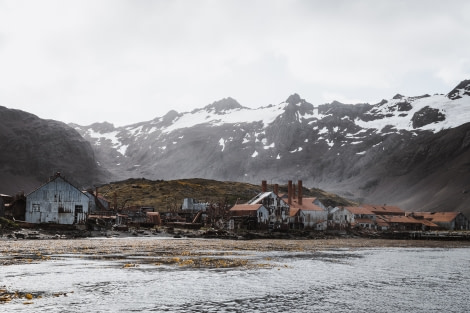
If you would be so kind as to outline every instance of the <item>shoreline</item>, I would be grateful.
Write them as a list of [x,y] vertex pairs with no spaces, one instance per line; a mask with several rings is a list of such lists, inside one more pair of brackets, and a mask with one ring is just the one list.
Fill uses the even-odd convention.
[[117,237],[97,237],[66,239],[42,239],[38,240],[18,239],[0,239],[0,257],[15,254],[20,257],[22,253],[26,254],[37,253],[44,255],[56,255],[65,254],[72,255],[86,253],[105,255],[124,251],[126,255],[136,255],[158,251],[158,253],[178,253],[182,251],[195,250],[230,251],[228,250],[247,251],[253,250],[260,251],[314,251],[336,249],[401,248],[461,248],[470,247],[470,241],[421,240],[411,239],[378,239],[354,237],[346,238],[304,239],[259,239],[243,240],[208,238],[177,238],[165,236]]

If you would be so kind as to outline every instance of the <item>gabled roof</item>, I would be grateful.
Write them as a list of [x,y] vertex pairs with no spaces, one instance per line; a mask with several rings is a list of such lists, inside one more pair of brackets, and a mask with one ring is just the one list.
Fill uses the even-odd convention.
[[89,198],[90,198],[90,196],[83,192],[78,188],[71,183],[63,177],[62,177],[60,173],[56,173],[54,177],[47,182],[43,184],[25,196],[27,197],[33,193],[37,191],[47,185],[53,182],[58,179],[60,179],[71,186],[79,192]]
[[392,215],[394,216],[389,216],[386,218],[389,223],[398,223],[415,224],[422,224],[422,221],[421,221],[409,216],[398,216]]
[[248,204],[255,204],[259,203],[265,198],[273,194],[275,195],[274,192],[265,192],[261,193],[256,196],[249,201],[248,200]]
[[248,211],[246,212],[253,211],[257,211],[260,207],[264,207],[263,206],[262,204],[238,204],[234,206],[228,211]]
[[353,214],[365,214],[372,215],[375,214],[368,209],[363,207],[349,206],[343,208]]
[[405,215],[405,211],[404,211],[400,208],[398,206],[384,205],[375,205],[367,204],[363,204],[360,206],[368,209],[372,212],[378,214],[390,214],[401,215]]
[[437,228],[439,226],[426,219],[417,219],[412,216],[394,215],[380,215],[378,216],[377,217],[377,224],[379,224],[379,221],[387,223],[404,224],[421,224],[429,227],[433,227]]
[[297,198],[292,200],[292,204],[290,206],[290,211],[294,208],[300,209],[303,211],[326,211],[319,206],[313,203],[316,199],[316,197],[310,197],[305,198],[302,198],[302,203],[300,206]]
[[436,228],[440,227],[436,224],[426,219],[421,219],[423,220],[419,220],[422,224],[429,227],[434,227]]
[[387,220],[382,216],[377,216],[376,221],[376,225],[379,226],[384,227],[388,227],[390,226]]
[[362,218],[358,218],[360,219],[355,219],[355,223],[358,224],[356,223],[369,224],[374,224],[374,221],[372,219]]
[[291,207],[289,211],[289,216],[292,217],[293,217],[300,214],[301,212],[300,208],[295,208]]
[[416,217],[420,217],[431,221],[434,223],[439,222],[451,222],[460,214],[462,213],[458,212],[414,212],[413,211],[412,216]]

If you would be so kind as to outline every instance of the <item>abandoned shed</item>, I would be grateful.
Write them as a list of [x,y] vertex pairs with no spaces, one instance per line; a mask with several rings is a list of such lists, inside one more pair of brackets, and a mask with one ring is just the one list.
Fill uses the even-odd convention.
[[52,179],[26,196],[26,200],[25,221],[32,223],[46,223],[69,224],[82,224],[86,221],[89,210],[91,199],[79,189],[74,186],[58,173]]
[[229,210],[231,217],[230,228],[237,228],[258,229],[263,229],[267,228],[267,224],[269,219],[269,213],[267,209],[261,204],[239,204],[241,205],[236,205]]

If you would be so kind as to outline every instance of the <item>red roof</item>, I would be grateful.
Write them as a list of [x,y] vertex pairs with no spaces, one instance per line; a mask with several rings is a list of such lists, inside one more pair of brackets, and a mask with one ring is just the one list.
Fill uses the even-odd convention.
[[291,207],[289,211],[289,216],[291,217],[295,216],[301,211],[300,208],[295,208]]
[[405,215],[405,211],[404,211],[400,208],[397,206],[384,205],[380,205],[362,204],[361,206],[368,209],[372,212],[376,214],[380,214],[385,215],[389,214],[392,215]]
[[422,222],[412,217],[408,216],[388,216],[386,219],[391,223],[399,223],[416,224],[422,224]]
[[355,207],[351,206],[349,207],[344,207],[344,209],[345,209],[353,214],[362,214],[373,215],[373,214],[369,209],[362,207]]
[[230,211],[257,211],[260,207],[264,206],[261,204],[237,204],[230,209]]
[[290,210],[294,209],[292,208],[299,209],[300,209],[304,211],[325,211],[320,207],[318,206],[313,203],[316,199],[316,197],[313,197],[309,198],[302,198],[302,203],[300,206],[298,203],[298,198],[292,199],[292,203],[290,206]]
[[451,222],[461,213],[459,212],[414,212],[409,215],[420,218],[419,217],[432,221],[433,223],[440,222]]
[[357,223],[361,223],[374,224],[374,221],[372,219],[362,218],[357,218],[359,219],[355,219],[356,224]]

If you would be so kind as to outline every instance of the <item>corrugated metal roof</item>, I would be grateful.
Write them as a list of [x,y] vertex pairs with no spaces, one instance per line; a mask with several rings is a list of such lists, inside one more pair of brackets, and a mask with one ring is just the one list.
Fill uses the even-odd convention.
[[237,204],[230,209],[230,211],[257,211],[260,207],[264,206],[261,204]]
[[422,224],[422,222],[421,221],[409,216],[388,216],[386,219],[391,223],[400,223],[417,224]]
[[292,200],[292,204],[290,206],[291,211],[293,209],[291,208],[296,208],[300,209],[304,211],[324,211],[320,206],[316,205],[313,203],[316,199],[316,197],[307,198],[309,197],[305,198],[302,198],[302,203],[300,206],[298,203],[298,199],[296,198]]
[[299,215],[300,209],[301,208],[295,208],[291,207],[289,211],[289,216],[292,217],[297,215],[298,213]]
[[435,223],[438,222],[451,222],[461,213],[459,212],[414,212],[413,211],[412,216],[419,217],[429,220]]
[[261,193],[256,196],[249,201],[248,200],[248,204],[255,204],[260,202],[265,198],[269,196],[271,194],[273,194],[273,192],[263,192],[265,193]]
[[394,214],[403,215],[406,213],[402,209],[397,206],[385,205],[364,204],[360,206],[368,209],[374,213],[379,214]]
[[372,213],[369,209],[363,207],[347,206],[349,207],[344,207],[345,209],[353,214],[366,214],[373,215],[373,211]]

